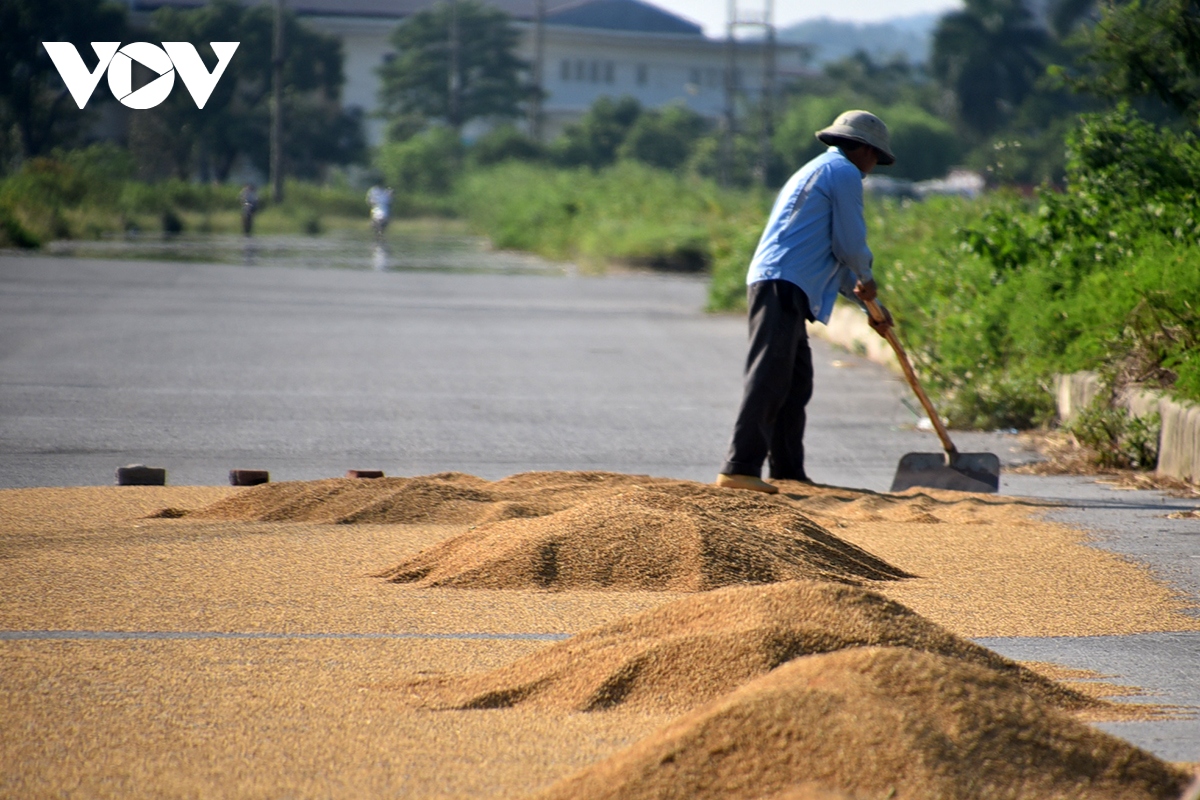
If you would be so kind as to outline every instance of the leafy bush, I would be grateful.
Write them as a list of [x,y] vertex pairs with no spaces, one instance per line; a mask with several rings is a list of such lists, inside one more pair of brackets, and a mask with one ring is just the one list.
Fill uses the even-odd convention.
[[[168,233],[231,231],[238,229],[239,185],[200,183],[175,179],[149,183],[134,179],[135,170],[128,152],[107,143],[73,151],[56,151],[52,157],[29,159],[16,173],[0,179],[0,246],[38,247],[42,241],[80,236],[91,237],[159,228]],[[285,189],[286,203],[274,204],[265,195],[260,203],[262,230],[270,232],[292,231],[313,234],[325,230],[327,218],[336,217],[366,224],[367,207],[362,192],[345,181],[323,184],[289,180]],[[444,197],[416,196],[410,191],[398,193],[393,208],[396,215],[422,213],[446,215],[448,202]]]
[[301,210],[301,214],[307,217],[336,216],[366,219],[368,207],[365,198],[365,193],[347,185],[339,186],[317,184],[299,181],[289,181],[286,186],[284,206]]
[[10,210],[0,206],[0,247],[15,247],[29,249],[40,247],[41,241],[34,233],[28,230],[25,226]]
[[562,136],[553,144],[552,149],[556,162],[568,167],[588,166],[597,169],[610,165],[616,160],[619,149],[642,113],[642,107],[635,98],[625,97],[615,101],[606,96],[598,99],[578,121],[567,126]]
[[881,169],[887,174],[900,178],[919,180],[943,177],[954,167],[959,164],[964,152],[961,138],[948,123],[912,104],[897,104],[881,108],[880,113],[889,128],[892,148],[897,160],[895,164]]
[[848,109],[869,107],[865,98],[849,95],[825,96],[810,95],[791,101],[784,110],[777,124],[773,138],[773,145],[793,171],[824,151],[827,147],[815,138],[815,132],[830,125],[839,114]]
[[169,208],[162,211],[161,216],[161,223],[162,229],[165,234],[178,234],[183,233],[185,229],[185,225],[181,217],[172,209]]
[[1146,417],[1134,417],[1126,409],[1112,406],[1107,395],[1102,393],[1064,427],[1085,447],[1093,453],[1092,459],[1099,467],[1150,470],[1156,468],[1161,430],[1161,419],[1157,411]]
[[545,157],[545,149],[540,143],[521,132],[514,126],[510,124],[499,126],[485,134],[471,146],[469,153],[471,164],[478,166],[489,166],[510,160],[537,161]]
[[[901,334],[953,423],[985,427],[1025,427],[1050,419],[1050,379],[1054,373],[1096,368],[1111,375],[1117,385],[1146,381],[1187,399],[1200,399],[1200,243],[1197,188],[1200,184],[1200,150],[1194,137],[1158,130],[1123,108],[1105,115],[1087,117],[1069,139],[1067,189],[1062,194],[1044,190],[1033,202],[1008,194],[958,208],[957,217],[937,222],[933,205],[902,207],[884,204],[869,221],[885,298],[901,321]],[[932,222],[927,234],[917,231]]]
[[450,127],[433,127],[405,141],[385,143],[380,149],[377,158],[377,165],[390,185],[398,192],[422,192],[437,195],[449,193],[460,175],[464,153],[464,147],[457,132]]
[[696,143],[708,126],[704,118],[682,105],[672,105],[661,111],[650,111],[642,114],[631,127],[617,152],[621,158],[636,160],[653,167],[670,170],[678,169],[687,162]]
[[761,218],[756,226],[746,219],[745,224],[725,226],[714,235],[712,242],[712,275],[709,286],[707,307],[711,311],[723,311],[746,308],[746,277],[749,265],[757,246],[765,219],[766,209],[762,209]]
[[830,125],[839,114],[847,109],[864,108],[877,114],[888,125],[893,150],[897,160],[893,166],[881,168],[881,174],[914,180],[921,180],[944,176],[965,155],[960,139],[950,125],[913,104],[901,103],[884,106],[867,98],[853,95],[807,96],[794,101],[786,109],[777,127],[773,140],[774,146],[790,169],[794,170],[824,151],[826,146],[816,139],[815,132]]

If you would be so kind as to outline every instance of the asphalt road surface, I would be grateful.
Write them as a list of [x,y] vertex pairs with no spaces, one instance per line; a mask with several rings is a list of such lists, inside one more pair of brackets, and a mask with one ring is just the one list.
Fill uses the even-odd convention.
[[[712,481],[722,460],[738,399],[745,338],[743,318],[703,314],[705,284],[699,279],[648,276],[588,277],[331,270],[11,257],[0,258],[0,487],[112,484],[116,467],[136,462],[167,469],[170,484],[225,484],[230,468],[268,469],[275,481],[339,476],[352,467],[400,475],[459,470],[492,479],[533,469],[599,469]],[[817,345],[817,389],[810,412],[809,471],[818,481],[885,490],[904,451],[939,449],[935,437],[911,429],[916,418],[899,400],[904,385],[871,364]],[[961,435],[961,450],[989,449],[1011,458],[1011,436]]]
[[[381,469],[391,476],[458,470],[493,479],[530,469],[607,470],[710,481],[721,464],[738,399],[746,336],[743,317],[703,314],[705,283],[697,278],[641,275],[590,277],[402,270],[392,272],[94,260],[0,254],[0,488],[112,484],[116,467],[137,462],[167,469],[169,484],[222,485],[233,468],[270,470],[273,481],[341,476],[349,469]],[[886,490],[902,453],[940,449],[933,434],[915,431],[904,385],[879,367],[816,341],[816,392],[810,408],[808,471],[819,482],[876,490]],[[1196,505],[1149,492],[1112,492],[1085,480],[1004,475],[1001,492],[1064,499],[1063,519],[1103,533],[1103,546],[1142,560],[1189,596],[1200,601],[1200,528],[1194,520],[1166,520],[1164,514]],[[1164,702],[1200,706],[1200,635],[1171,635],[1082,639],[988,640],[987,645],[1007,655],[1095,669],[1161,693]],[[1200,720],[1104,726],[1173,760],[1200,760]],[[1009,434],[954,434],[960,451],[995,451],[1007,465],[1031,458]]]

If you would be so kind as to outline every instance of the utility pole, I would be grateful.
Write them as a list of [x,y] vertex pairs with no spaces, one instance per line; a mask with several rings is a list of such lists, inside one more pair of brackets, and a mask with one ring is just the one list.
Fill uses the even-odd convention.
[[719,182],[722,186],[730,186],[733,181],[735,150],[736,120],[737,66],[736,50],[737,0],[728,0],[725,49],[726,63],[724,78],[725,104],[722,127],[722,135],[720,155]]
[[457,133],[461,130],[461,39],[459,21],[459,6],[457,0],[449,0],[450,19],[449,32],[449,49],[448,120]]
[[774,0],[762,0],[762,8],[752,11],[739,9],[739,0],[728,0],[727,13],[726,46],[725,107],[721,156],[720,181],[727,186],[732,180],[736,154],[737,108],[738,94],[742,89],[738,67],[738,31],[744,27],[761,32],[762,85],[760,105],[761,118],[755,178],[765,185],[767,181],[772,150],[771,139],[773,131],[776,75],[776,39],[774,23]]
[[774,116],[776,72],[776,31],[773,20],[774,14],[774,0],[764,0],[765,5],[763,18],[764,40],[760,135],[759,150],[758,178],[765,187],[769,181],[769,170],[772,153],[772,141],[774,122]]
[[535,7],[534,50],[534,57],[532,67],[532,79],[534,94],[529,105],[529,128],[531,138],[538,142],[542,140],[543,117],[542,101],[544,78],[545,45],[544,36],[546,4],[544,0],[536,0]]
[[272,86],[270,148],[270,178],[272,186],[272,198],[275,203],[280,203],[284,200],[283,159],[282,149],[283,131],[283,111],[282,107],[283,91],[284,31],[283,6],[284,0],[274,0],[274,21],[272,59]]

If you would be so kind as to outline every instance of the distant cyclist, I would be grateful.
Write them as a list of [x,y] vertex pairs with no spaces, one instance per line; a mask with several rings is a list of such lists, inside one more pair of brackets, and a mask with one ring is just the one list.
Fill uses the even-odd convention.
[[382,239],[387,227],[390,216],[390,207],[393,195],[393,190],[376,184],[369,189],[366,198],[371,209],[370,214],[372,225],[377,239]]
[[239,194],[239,200],[241,204],[242,225],[244,234],[249,237],[252,233],[253,219],[258,207],[259,200],[255,184],[249,183],[244,186]]

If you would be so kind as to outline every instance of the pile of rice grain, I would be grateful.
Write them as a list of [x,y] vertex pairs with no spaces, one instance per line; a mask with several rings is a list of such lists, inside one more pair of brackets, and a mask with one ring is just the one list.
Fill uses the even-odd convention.
[[412,683],[408,689],[424,705],[441,708],[497,708],[528,704],[562,710],[593,711],[618,707],[681,712],[725,694],[797,657],[870,646],[899,646],[946,656],[1003,673],[1044,703],[1072,711],[1096,711],[1112,705],[1070,690],[986,649],[957,636],[879,594],[844,585],[803,581],[760,586],[734,587],[693,595],[591,630],[551,646],[497,670],[481,674],[437,677]]
[[471,524],[490,512],[499,499],[483,479],[460,473],[442,473],[434,475],[410,478],[351,479],[347,478],[262,484],[245,490],[196,513],[192,517],[237,521],[339,523],[428,523]]
[[270,484],[253,487],[194,514],[192,518],[276,522],[471,525],[466,532],[436,545],[379,574],[389,580],[424,587],[502,589],[702,591],[731,584],[813,579],[854,583],[865,580],[896,580],[910,575],[822,528],[801,512],[790,499],[736,492],[685,481],[594,472],[525,473],[493,482],[454,472],[415,478],[346,479]]
[[637,744],[554,785],[537,796],[540,800],[629,800],[672,798],[695,800],[738,800],[789,795],[805,782],[856,796],[922,800],[926,798],[1056,800],[1176,800],[1189,778],[1183,772],[1036,699],[1009,675],[955,658],[903,648],[856,648],[796,659],[733,692],[679,718]]
[[727,490],[694,482],[619,473],[560,471],[522,473],[492,482],[467,474],[451,472],[410,478],[346,479],[270,483],[239,490],[237,494],[196,513],[196,517],[237,521],[400,524],[419,523],[476,524],[510,518],[544,516],[602,497],[637,489],[649,489],[687,500],[713,513],[742,515],[764,525],[784,524],[797,514],[855,521],[885,521],[934,524],[945,521],[985,524],[1004,506],[1019,514],[1024,502],[931,490],[892,495],[783,481],[781,494],[773,496]]
[[536,588],[558,590],[614,589],[700,592],[726,585],[808,579],[847,582],[896,579],[906,574],[799,515],[779,509],[775,517],[788,517],[787,527],[758,524],[752,517],[710,510],[684,497],[643,487],[595,496],[562,511],[534,518],[515,518],[486,524],[425,550],[380,575],[394,582],[410,582],[422,587],[440,586],[482,589]]

